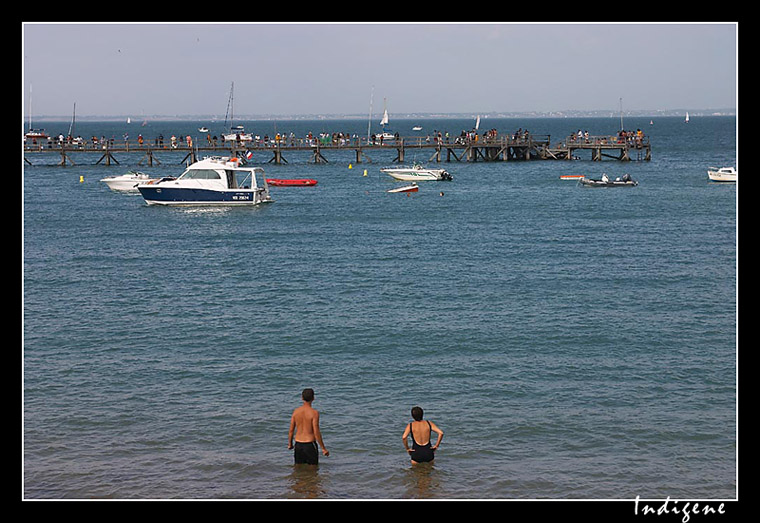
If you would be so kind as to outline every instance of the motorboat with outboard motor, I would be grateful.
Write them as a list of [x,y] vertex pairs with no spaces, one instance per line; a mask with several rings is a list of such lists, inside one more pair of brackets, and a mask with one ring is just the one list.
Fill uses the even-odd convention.
[[243,166],[238,158],[220,157],[210,157],[191,164],[178,178],[166,178],[156,181],[138,185],[137,188],[148,205],[189,206],[212,206],[217,205],[248,206],[271,202],[268,185],[262,168]]
[[723,168],[710,167],[708,170],[708,176],[711,181],[724,182],[736,182],[738,178],[738,171],[733,167],[721,167]]
[[138,192],[137,185],[141,183],[146,183],[157,180],[150,177],[149,175],[139,171],[130,171],[122,175],[103,178],[100,181],[105,183],[111,190],[121,192]]
[[614,180],[609,179],[609,178],[605,172],[600,180],[590,179],[585,176],[579,179],[579,183],[588,187],[634,187],[638,185],[637,181],[631,179],[630,175],[626,173],[622,177],[618,177]]
[[416,164],[410,167],[401,167],[383,168],[379,170],[398,180],[405,181],[415,181],[440,180],[449,181],[453,180],[453,176],[444,169],[434,169],[422,167],[421,165]]

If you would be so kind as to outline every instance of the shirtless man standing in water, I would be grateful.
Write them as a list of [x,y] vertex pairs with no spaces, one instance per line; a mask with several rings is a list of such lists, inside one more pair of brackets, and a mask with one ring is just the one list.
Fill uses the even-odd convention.
[[[296,464],[304,464],[318,465],[318,451],[317,442],[322,449],[322,453],[326,457],[330,455],[323,442],[319,426],[319,412],[311,407],[314,396],[314,389],[308,388],[302,391],[303,405],[294,410],[291,418],[288,441],[288,449],[294,449],[294,459]],[[293,444],[295,432],[295,447]]]

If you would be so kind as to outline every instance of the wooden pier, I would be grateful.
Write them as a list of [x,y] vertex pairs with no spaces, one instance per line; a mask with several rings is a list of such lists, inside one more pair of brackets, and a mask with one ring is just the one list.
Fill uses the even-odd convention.
[[548,135],[525,134],[521,136],[501,136],[472,139],[460,138],[445,140],[428,137],[401,137],[383,141],[360,138],[347,139],[287,138],[268,141],[231,141],[216,143],[209,140],[192,140],[172,142],[168,144],[109,140],[103,143],[92,141],[75,143],[53,139],[31,141],[24,144],[24,161],[30,165],[29,156],[44,153],[55,153],[60,157],[59,165],[76,165],[74,158],[83,155],[100,157],[95,163],[105,165],[120,164],[118,159],[125,155],[141,155],[138,165],[161,165],[161,159],[168,153],[179,153],[184,155],[179,163],[184,164],[195,161],[205,156],[230,156],[245,157],[250,154],[254,161],[278,164],[288,163],[288,158],[297,153],[306,151],[312,164],[329,163],[327,158],[333,151],[353,152],[354,163],[372,162],[388,152],[396,154],[391,163],[404,163],[409,152],[413,153],[416,161],[419,152],[430,162],[499,162],[541,160],[582,160],[584,153],[592,162],[608,158],[620,161],[651,160],[651,145],[648,137],[592,136],[569,136],[553,146]]

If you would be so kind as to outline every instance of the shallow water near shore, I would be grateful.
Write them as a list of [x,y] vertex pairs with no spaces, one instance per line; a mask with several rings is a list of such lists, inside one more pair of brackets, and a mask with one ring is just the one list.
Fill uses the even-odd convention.
[[[393,153],[375,153],[371,163],[355,164],[353,153],[326,153],[330,164],[312,165],[307,153],[289,155],[287,165],[272,165],[264,154],[253,158],[273,178],[317,178],[316,187],[271,187],[274,203],[249,209],[179,209],[148,207],[139,195],[112,193],[99,179],[136,167],[140,154],[120,158],[121,165],[105,167],[83,157],[73,166],[60,167],[55,153],[31,156],[23,178],[23,496],[28,499],[531,499],[735,498],[737,485],[737,184],[710,183],[707,166],[736,165],[735,117],[692,118],[688,125],[676,118],[626,120],[652,137],[652,161],[622,163],[612,160],[446,163],[454,181],[422,183],[414,195],[386,193],[398,184],[378,170],[392,161]],[[294,467],[287,443],[289,417],[304,387],[314,388],[329,456],[316,468]],[[433,466],[411,467],[400,439],[415,404],[446,433]],[[615,133],[619,119],[488,120],[482,125],[506,133],[521,128],[557,137],[587,128],[591,134]],[[590,189],[558,178],[564,174],[632,174],[638,188]],[[366,121],[277,122],[281,131],[366,133]],[[157,177],[182,173],[181,155],[164,154],[160,165],[140,169]],[[141,132],[190,133],[204,122],[152,122]],[[92,122],[82,135],[122,135],[124,124]],[[471,121],[424,121],[422,126],[458,132]],[[250,129],[272,123],[245,122]]]

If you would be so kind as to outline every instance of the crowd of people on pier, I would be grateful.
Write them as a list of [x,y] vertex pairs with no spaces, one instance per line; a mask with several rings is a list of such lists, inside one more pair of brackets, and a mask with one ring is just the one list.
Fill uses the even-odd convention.
[[24,145],[28,148],[59,148],[64,147],[84,149],[105,149],[120,146],[126,148],[145,148],[166,149],[191,148],[195,145],[214,148],[219,147],[237,146],[258,147],[335,146],[394,145],[403,139],[406,143],[417,142],[428,144],[455,144],[462,145],[480,143],[491,143],[506,137],[513,142],[528,141],[531,135],[527,130],[519,129],[513,133],[501,136],[496,129],[490,129],[480,132],[474,129],[469,131],[463,129],[458,136],[453,136],[447,131],[434,130],[430,133],[402,138],[397,132],[390,136],[371,135],[367,138],[354,133],[344,132],[327,132],[315,133],[309,132],[300,139],[293,132],[258,135],[247,133],[239,133],[219,136],[205,132],[205,138],[194,139],[191,135],[172,134],[167,140],[162,132],[150,139],[139,133],[134,141],[126,132],[120,141],[113,137],[95,136],[85,139],[81,136],[73,136],[60,134],[56,137],[46,136],[25,136]]
[[[451,144],[462,145],[495,143],[499,141],[507,141],[513,144],[528,143],[534,136],[526,129],[520,128],[513,132],[500,135],[497,129],[493,128],[482,131],[476,129],[462,130],[456,137],[447,131],[435,130],[424,135],[418,134],[402,138],[397,133],[380,138],[376,135],[364,137],[354,133],[340,131],[315,133],[309,132],[300,139],[294,132],[257,135],[249,133],[241,133],[219,136],[205,132],[205,138],[195,139],[190,135],[172,134],[168,140],[160,133],[152,139],[146,139],[142,134],[138,134],[136,141],[131,141],[127,132],[123,135],[120,143],[114,138],[92,136],[89,140],[76,136],[60,134],[56,137],[44,135],[25,135],[24,145],[28,148],[59,148],[64,147],[84,149],[105,149],[120,146],[127,148],[184,149],[196,146],[213,148],[234,146],[239,147],[269,147],[330,146],[397,145],[401,139],[407,144]],[[615,136],[590,136],[588,131],[579,130],[568,137],[569,143],[602,144],[614,143],[640,147],[646,137],[640,128],[635,131],[620,130]]]
[[626,144],[633,147],[641,147],[645,139],[645,135],[640,128],[635,131],[621,130],[614,136],[590,136],[587,130],[583,131],[579,129],[576,133],[570,135],[568,139],[569,143],[577,143],[603,145],[612,143],[621,144]]

